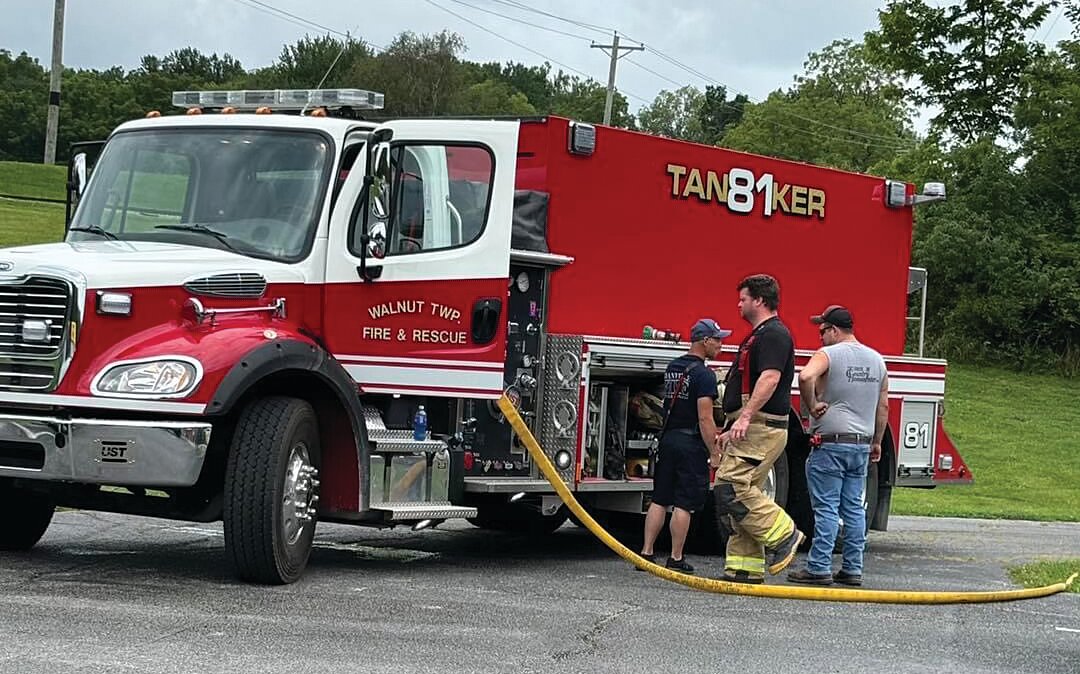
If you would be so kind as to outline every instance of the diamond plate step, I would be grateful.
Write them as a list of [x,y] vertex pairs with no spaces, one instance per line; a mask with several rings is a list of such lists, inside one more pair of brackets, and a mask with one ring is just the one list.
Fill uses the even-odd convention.
[[387,513],[386,521],[408,521],[426,519],[451,519],[476,517],[477,509],[473,507],[456,506],[448,503],[429,502],[427,503],[383,503],[375,504],[371,507],[372,511]]
[[372,445],[373,451],[387,453],[435,453],[447,448],[447,444],[441,440],[431,440],[415,441],[411,430],[405,430],[387,429],[377,408],[370,406],[364,406],[363,410],[367,428],[368,438]]

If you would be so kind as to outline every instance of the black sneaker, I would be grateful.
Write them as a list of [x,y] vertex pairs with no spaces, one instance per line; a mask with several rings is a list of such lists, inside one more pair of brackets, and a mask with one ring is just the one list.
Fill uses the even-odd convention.
[[837,583],[852,586],[862,586],[862,574],[852,574],[846,571],[842,570],[833,575],[833,580]]
[[764,584],[764,578],[759,576],[751,576],[746,570],[738,570],[733,573],[725,571],[721,578],[722,580],[730,582],[749,584]]
[[768,572],[773,575],[777,575],[785,569],[795,557],[798,548],[805,538],[804,534],[796,528],[795,528],[790,536],[774,548],[766,550],[766,560]]
[[694,567],[688,563],[685,559],[675,560],[674,558],[668,557],[666,564],[666,568],[678,571],[690,575],[694,574]]
[[[650,554],[638,553],[640,557],[647,561],[651,563],[655,563],[655,559],[656,555],[655,554]],[[645,571],[646,569],[639,567],[634,567],[638,571]]]
[[787,579],[793,582],[802,584],[819,585],[827,586],[833,584],[833,578],[831,574],[814,574],[805,569],[801,569],[787,573]]

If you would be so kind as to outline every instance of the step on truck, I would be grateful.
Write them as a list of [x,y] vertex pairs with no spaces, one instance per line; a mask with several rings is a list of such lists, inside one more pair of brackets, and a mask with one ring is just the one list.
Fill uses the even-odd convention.
[[[747,327],[737,316],[735,285],[748,273],[771,273],[782,287],[780,315],[793,332],[801,365],[819,344],[809,316],[830,303],[845,303],[859,319],[859,338],[885,354],[890,380],[890,419],[881,461],[870,470],[864,498],[870,528],[886,528],[893,489],[970,482],[973,477],[942,426],[946,362],[921,356],[927,271],[910,267],[914,205],[945,197],[941,184],[917,193],[910,184],[553,117],[510,119],[376,119],[383,95],[361,89],[175,92],[176,115],[155,111],[119,126],[104,142],[73,145],[64,241],[0,250],[0,549],[28,549],[42,538],[57,506],[223,524],[225,554],[236,577],[259,583],[292,583],[304,574],[318,521],[419,529],[461,517],[487,529],[538,533],[555,531],[570,516],[494,403],[504,393],[512,400],[567,485],[596,517],[641,519],[652,489],[650,455],[657,443],[656,399],[666,364],[688,348],[679,338],[699,316],[710,316],[736,332],[712,366],[721,380]],[[813,528],[802,466],[808,452],[807,425],[793,380],[788,445],[767,487],[806,532]],[[694,543],[720,552],[724,533],[708,515],[695,518]],[[413,422],[422,404],[428,420],[422,429]]]

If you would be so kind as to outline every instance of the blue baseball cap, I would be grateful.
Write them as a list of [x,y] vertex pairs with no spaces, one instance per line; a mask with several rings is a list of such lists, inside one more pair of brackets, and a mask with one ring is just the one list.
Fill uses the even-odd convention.
[[732,331],[723,329],[712,319],[708,318],[701,318],[691,327],[691,342],[698,342],[710,337],[721,339],[725,338],[732,334]]

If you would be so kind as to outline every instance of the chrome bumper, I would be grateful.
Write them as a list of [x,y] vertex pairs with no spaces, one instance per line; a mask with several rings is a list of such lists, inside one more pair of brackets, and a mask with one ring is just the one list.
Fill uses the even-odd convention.
[[192,486],[201,472],[212,429],[212,424],[192,422],[104,420],[0,414],[0,476],[45,480],[122,485],[159,486]]

